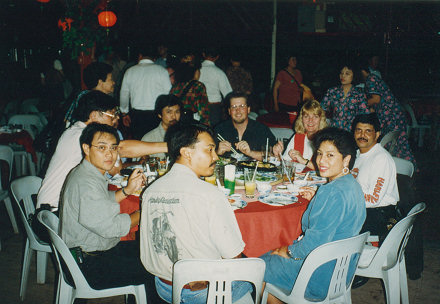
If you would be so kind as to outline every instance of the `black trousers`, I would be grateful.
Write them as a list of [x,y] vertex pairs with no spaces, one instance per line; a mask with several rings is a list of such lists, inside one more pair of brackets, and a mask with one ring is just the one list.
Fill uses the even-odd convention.
[[388,223],[389,223],[389,219],[396,218],[396,210],[394,205],[389,206],[374,208],[367,208],[367,213],[365,222],[362,228],[360,234],[369,230],[371,235],[379,235],[379,243],[381,244],[387,235],[389,231],[387,227]]
[[136,285],[145,284],[148,303],[164,303],[157,294],[153,275],[146,271],[139,258],[139,247],[137,242],[133,241],[124,241],[118,243],[116,246],[106,251],[93,256],[84,254],[84,262],[79,266],[90,286],[95,289],[102,289],[118,287],[129,285]]
[[145,111],[132,109],[130,112],[131,123],[130,127],[133,139],[139,140],[147,133],[157,127],[160,121],[156,114],[152,111]]

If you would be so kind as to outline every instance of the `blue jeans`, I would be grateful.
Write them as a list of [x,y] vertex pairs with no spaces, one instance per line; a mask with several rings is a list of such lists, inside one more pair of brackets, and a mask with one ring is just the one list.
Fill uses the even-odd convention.
[[[192,291],[189,289],[182,289],[181,294],[181,303],[202,304],[206,304],[207,298],[207,294],[208,288],[204,288],[206,289],[196,291]],[[232,291],[232,303],[238,300],[248,293],[252,292],[253,288],[251,283],[247,282],[239,281],[233,281],[231,285]],[[166,302],[171,303],[172,301],[172,286],[167,284],[163,282],[157,277],[155,277],[156,290],[160,297]]]

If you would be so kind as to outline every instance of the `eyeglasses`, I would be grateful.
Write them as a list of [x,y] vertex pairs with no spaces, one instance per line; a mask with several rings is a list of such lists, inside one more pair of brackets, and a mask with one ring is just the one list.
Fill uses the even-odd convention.
[[233,105],[229,107],[232,109],[242,109],[247,108],[247,104],[240,104],[238,105]]
[[118,145],[106,146],[108,145],[90,145],[93,147],[97,148],[99,152],[104,153],[108,151],[110,151],[112,153],[116,153],[118,150]]
[[101,112],[102,114],[108,116],[113,119],[118,118],[120,114],[120,112],[118,111],[115,112],[115,114],[109,113],[102,111]]

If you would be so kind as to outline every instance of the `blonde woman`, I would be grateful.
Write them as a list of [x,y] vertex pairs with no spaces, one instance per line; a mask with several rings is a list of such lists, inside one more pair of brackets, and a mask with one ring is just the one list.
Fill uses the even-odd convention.
[[[308,167],[311,169],[315,169],[311,159],[314,153],[312,142],[313,136],[320,130],[327,127],[325,113],[317,100],[309,100],[304,104],[296,121],[294,129],[295,129],[295,134],[289,143],[283,155],[282,154],[283,159],[296,162]],[[274,155],[280,155],[284,149],[283,142],[278,142],[273,148]]]

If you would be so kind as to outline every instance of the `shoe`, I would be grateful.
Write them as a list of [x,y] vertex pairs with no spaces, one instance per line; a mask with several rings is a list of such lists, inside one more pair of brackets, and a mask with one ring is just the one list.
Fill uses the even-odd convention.
[[355,277],[352,284],[352,289],[355,289],[362,286],[368,282],[369,278],[360,276],[355,276]]

